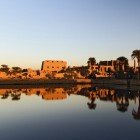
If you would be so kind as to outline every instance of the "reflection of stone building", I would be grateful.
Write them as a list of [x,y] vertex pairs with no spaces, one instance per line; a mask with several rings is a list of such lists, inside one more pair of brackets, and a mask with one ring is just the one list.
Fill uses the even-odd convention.
[[3,96],[5,94],[7,94],[12,90],[8,89],[10,90],[6,89],[0,89],[0,95]]
[[[62,100],[62,99],[66,99],[67,98],[67,95],[65,91],[63,88],[55,88],[55,89],[50,90],[48,89],[48,91],[46,91],[46,93],[42,95],[42,98],[46,100]],[[47,89],[46,89],[47,90]]]
[[140,120],[140,98],[139,91],[135,91],[119,90],[110,89],[102,88],[92,87],[89,85],[77,85],[79,86],[67,87],[58,87],[34,88],[16,89],[1,89],[0,87],[0,95],[1,100],[6,100],[10,98],[12,102],[13,101],[16,101],[22,99],[23,96],[21,95],[28,96],[33,95],[38,96],[41,100],[41,98],[48,101],[49,100],[61,100],[65,99],[70,95],[78,96],[79,95],[85,97],[89,99],[88,102],[86,99],[86,104],[83,102],[85,106],[87,106],[90,110],[101,109],[100,106],[98,109],[97,107],[100,102],[99,101],[108,103],[109,102],[114,103],[112,104],[116,103],[116,109],[119,111],[124,112],[128,111],[129,103],[129,101],[138,99],[139,102],[137,111],[133,109],[132,112],[133,118],[137,120]]
[[[67,98],[69,94],[70,95],[79,95],[87,97],[90,101],[87,104],[90,110],[91,109],[95,109],[97,105],[96,100],[105,101],[115,102],[116,104],[117,110],[123,112],[127,111],[129,105],[129,101],[132,100],[136,100],[137,96],[138,98],[139,96],[138,91],[130,91],[132,92],[125,90],[118,90],[102,88],[91,87],[90,85],[77,85],[79,86],[67,87],[54,87],[48,88],[50,87],[42,88],[36,88],[18,89],[0,89],[0,93],[1,99],[5,99],[10,98],[13,100],[20,100],[21,96],[20,95],[24,94],[28,96],[32,95],[36,95],[40,97],[45,100],[62,100]],[[137,112],[138,116],[139,110],[138,108],[138,112],[134,111],[133,110],[133,114],[134,116]],[[140,98],[139,97],[139,102],[140,102]]]
[[46,60],[42,62],[42,66],[41,70],[53,72],[53,71],[57,72],[62,70],[66,68],[67,66],[67,62],[65,61],[49,60]]
[[98,90],[94,90],[90,91],[88,96],[91,100],[93,97],[101,100],[109,100],[114,101],[115,90],[105,89],[100,89]]
[[32,88],[28,89],[23,89],[22,91],[24,94],[25,92],[27,96],[28,94],[28,96],[38,94],[36,95],[42,96],[42,99],[49,100],[57,100],[66,99],[67,97],[66,91],[62,88]]
[[66,91],[62,88],[30,88],[26,89],[19,89],[21,90],[17,89],[0,89],[0,94],[1,96],[6,98],[7,97],[10,95],[13,95],[14,92],[17,96],[17,93],[23,93],[29,96],[34,95],[42,96],[42,99],[49,100],[59,100],[66,99],[67,97]]

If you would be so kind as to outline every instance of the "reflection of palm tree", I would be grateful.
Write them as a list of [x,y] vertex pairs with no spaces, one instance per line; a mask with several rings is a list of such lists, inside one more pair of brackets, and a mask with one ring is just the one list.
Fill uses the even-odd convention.
[[12,100],[20,100],[21,93],[11,93]]
[[90,103],[87,103],[87,104],[89,108],[90,109],[94,109],[95,110],[97,105],[93,102],[95,102],[95,98],[92,98]]
[[39,96],[40,95],[40,91],[37,91],[36,94],[37,95]]
[[90,103],[88,102],[87,104],[89,108],[90,109],[94,109],[94,111],[97,105],[95,103],[95,99],[97,99],[93,96],[93,94],[94,96],[93,91],[96,91],[96,87],[95,87],[91,89],[93,89],[91,96],[92,94],[91,98],[91,102]]
[[9,95],[10,94],[6,93],[2,95],[1,99],[7,99]]
[[139,102],[138,111],[136,112],[133,108],[132,114],[134,118],[134,119],[139,120],[140,120],[140,96],[137,98],[139,98]]
[[116,102],[117,108],[118,111],[122,112],[126,112],[128,108],[129,104],[128,98],[124,97],[121,97],[119,101]]

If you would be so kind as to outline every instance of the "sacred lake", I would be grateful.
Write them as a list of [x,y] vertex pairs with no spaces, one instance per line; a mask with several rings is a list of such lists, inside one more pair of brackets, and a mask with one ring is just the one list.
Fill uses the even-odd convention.
[[101,140],[105,140],[120,139],[125,140],[140,139],[139,131],[140,129],[140,91],[138,90],[123,88],[124,89],[110,88],[104,88],[96,86],[87,85],[63,86],[52,86],[50,85],[46,87],[0,87],[0,139],[3,140],[42,140],[57,140],[61,139],[70,140],[86,140],[90,139]]

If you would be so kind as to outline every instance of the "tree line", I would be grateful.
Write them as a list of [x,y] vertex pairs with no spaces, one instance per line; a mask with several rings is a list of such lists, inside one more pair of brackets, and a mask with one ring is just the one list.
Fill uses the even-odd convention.
[[[119,77],[123,77],[123,78],[128,76],[130,75],[134,75],[134,68],[130,68],[129,66],[128,59],[126,57],[122,56],[121,56],[117,58],[116,61],[117,62],[119,63],[115,65],[120,65],[122,68],[122,70],[118,70],[117,68],[117,71],[115,73],[117,74],[118,72],[118,75],[122,75]],[[140,51],[139,49],[135,49],[137,50],[132,51],[131,57],[133,61],[137,60],[138,70],[137,68],[138,72],[137,70],[138,74],[138,78],[140,79]],[[90,57],[87,62],[88,66],[92,66],[97,64],[99,65],[101,65],[97,63],[95,57]],[[126,70],[127,74],[128,75],[124,75],[125,68],[128,70]],[[109,68],[107,72],[109,73],[109,76],[111,72],[112,72]]]
[[[16,67],[12,67],[12,69],[9,68],[8,65],[4,64],[2,65],[1,66],[0,71],[3,72],[4,72],[8,74],[14,74],[18,73],[27,72],[27,69],[23,69],[17,66]],[[138,68],[138,73],[140,78],[140,51],[139,49],[137,49],[133,51],[132,52],[131,56],[132,60],[136,60],[135,59],[137,60]],[[126,66],[129,67],[128,59],[126,57],[122,56],[120,57],[119,57],[115,60],[119,61],[119,65],[123,66],[122,67]],[[95,57],[90,57],[87,62],[88,66],[96,65],[97,62],[96,61]],[[109,71],[108,69],[108,73],[112,72],[111,71],[111,70]]]

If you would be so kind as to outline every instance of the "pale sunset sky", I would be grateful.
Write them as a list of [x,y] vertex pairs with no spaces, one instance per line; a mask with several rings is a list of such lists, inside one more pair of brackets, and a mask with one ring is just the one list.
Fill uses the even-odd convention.
[[[40,69],[42,61],[47,59],[66,60],[68,63],[68,65],[85,65],[89,57],[95,57],[97,61],[102,60],[108,60],[115,59],[120,56],[124,56],[131,60],[131,55],[132,51],[136,49],[140,49],[140,0],[0,0],[0,64],[6,64],[10,66],[19,66],[23,68],[30,67],[36,69]],[[129,62],[132,64],[132,61]]]

